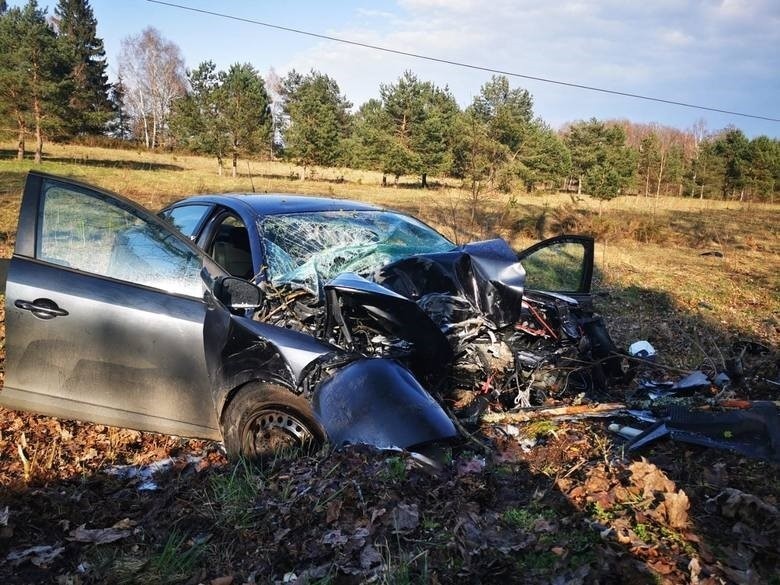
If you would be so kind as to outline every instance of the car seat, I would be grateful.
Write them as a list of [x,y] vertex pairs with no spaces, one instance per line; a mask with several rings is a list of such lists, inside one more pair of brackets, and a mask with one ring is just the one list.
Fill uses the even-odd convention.
[[241,278],[250,279],[254,274],[248,232],[246,227],[227,224],[223,224],[219,228],[212,247],[212,258],[230,274]]

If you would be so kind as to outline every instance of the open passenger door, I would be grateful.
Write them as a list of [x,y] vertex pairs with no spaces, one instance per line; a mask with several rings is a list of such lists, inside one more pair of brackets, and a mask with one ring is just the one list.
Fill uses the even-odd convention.
[[587,236],[561,235],[540,242],[520,252],[517,256],[526,271],[525,284],[526,289],[562,294],[578,300],[584,300],[590,297],[593,274],[594,258],[594,239]]

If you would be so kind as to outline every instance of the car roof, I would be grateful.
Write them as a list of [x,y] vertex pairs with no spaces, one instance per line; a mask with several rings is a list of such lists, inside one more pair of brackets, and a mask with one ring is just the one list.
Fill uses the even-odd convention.
[[313,212],[332,211],[382,210],[383,208],[361,202],[351,200],[302,195],[276,193],[268,194],[234,193],[217,194],[199,195],[182,199],[172,205],[178,205],[184,203],[204,203],[225,205],[235,207],[239,205],[246,207],[258,215],[270,215]]

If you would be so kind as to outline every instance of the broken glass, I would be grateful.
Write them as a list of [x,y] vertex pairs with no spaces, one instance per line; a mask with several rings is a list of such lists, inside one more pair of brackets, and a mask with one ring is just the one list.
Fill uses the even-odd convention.
[[378,210],[332,211],[268,216],[259,221],[258,226],[262,235],[266,256],[267,279],[276,284],[295,284],[317,294],[321,282],[327,281],[341,273],[352,272],[364,276],[393,261],[416,254],[448,251],[454,248],[454,244],[426,225],[410,217],[391,212]]

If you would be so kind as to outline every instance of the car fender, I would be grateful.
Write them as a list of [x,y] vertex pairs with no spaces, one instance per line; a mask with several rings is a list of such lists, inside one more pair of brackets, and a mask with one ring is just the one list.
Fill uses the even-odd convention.
[[218,413],[222,413],[227,402],[234,391],[246,383],[257,380],[279,384],[294,390],[299,384],[309,365],[334,352],[337,348],[317,340],[310,335],[255,321],[247,317],[233,314],[218,303],[214,303],[207,313],[204,325],[204,346],[215,406]]
[[326,431],[330,442],[338,447],[345,444],[368,444],[381,448],[399,447],[407,449],[430,442],[445,440],[458,436],[453,423],[442,408],[414,377],[410,371],[394,360],[365,358],[348,364],[326,379],[315,389],[312,402],[315,415]]

